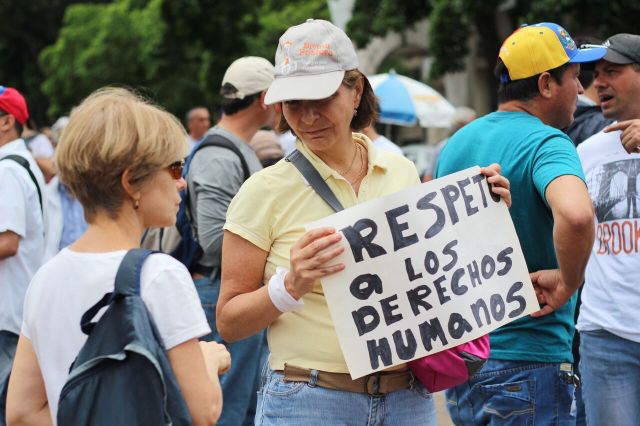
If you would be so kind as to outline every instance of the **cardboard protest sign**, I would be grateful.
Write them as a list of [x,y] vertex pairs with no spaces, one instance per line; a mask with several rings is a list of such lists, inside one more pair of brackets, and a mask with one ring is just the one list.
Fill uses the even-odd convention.
[[490,191],[485,178],[477,166],[409,189],[364,203],[308,225],[307,229],[331,225],[342,232],[345,251],[332,262],[344,262],[345,270],[322,279],[322,285],[343,353],[352,379],[465,343],[539,309],[518,239],[506,204]]

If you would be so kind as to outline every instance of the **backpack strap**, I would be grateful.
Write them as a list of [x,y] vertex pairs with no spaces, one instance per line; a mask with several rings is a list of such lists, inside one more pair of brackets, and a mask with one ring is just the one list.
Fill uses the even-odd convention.
[[147,257],[155,252],[147,249],[142,249],[138,248],[129,250],[124,257],[120,265],[116,275],[114,289],[114,294],[124,296],[140,294],[140,275],[142,266]]
[[97,323],[92,321],[97,313],[103,308],[109,305],[115,300],[121,297],[140,294],[140,275],[142,266],[147,257],[156,251],[144,249],[132,249],[127,252],[121,262],[116,275],[114,287],[114,291],[106,294],[95,304],[85,312],[81,318],[81,329],[85,334],[89,335]]
[[[235,144],[224,137],[216,134],[210,134],[203,139],[193,148],[186,161],[185,167],[183,172],[183,176],[186,180],[187,175],[191,162],[198,151],[203,148],[213,146],[227,149],[235,153],[239,157],[244,177],[243,181],[246,181],[251,175],[248,165],[244,156]],[[193,218],[190,211],[190,195],[189,195],[188,186],[185,190],[184,202],[185,204],[185,211],[189,222],[193,224]]]
[[81,318],[80,324],[82,332],[87,335],[90,334],[97,323],[92,321],[98,312],[103,308],[109,305],[112,301],[114,297],[113,291],[108,293],[104,294],[102,298],[95,304],[86,311]]
[[4,157],[0,158],[0,160],[12,160],[19,164],[27,171],[37,190],[41,211],[43,214],[43,206],[42,195],[40,187],[35,176],[31,170],[29,162],[23,156],[11,154]]
[[193,150],[190,155],[190,161],[194,157],[197,152],[203,148],[213,146],[224,148],[234,152],[239,157],[241,164],[245,182],[251,175],[248,165],[244,156],[235,144],[223,136],[215,134],[210,134],[205,137]]
[[327,204],[336,212],[343,210],[344,208],[340,202],[316,169],[300,151],[296,149],[287,156],[285,160],[292,163],[304,177],[310,185]]
[[[213,146],[227,149],[235,153],[239,158],[243,172],[243,182],[247,180],[251,174],[249,167],[244,156],[235,144],[223,136],[216,134],[208,134],[195,146],[187,158],[185,167],[183,173],[183,177],[186,179],[190,166],[190,164],[197,152],[203,148]],[[197,233],[193,216],[190,210],[190,192],[187,185],[184,191],[184,197],[182,202],[184,202],[184,212],[191,228],[192,235],[195,237]],[[189,266],[190,270],[193,266]],[[202,275],[207,275],[206,273]]]

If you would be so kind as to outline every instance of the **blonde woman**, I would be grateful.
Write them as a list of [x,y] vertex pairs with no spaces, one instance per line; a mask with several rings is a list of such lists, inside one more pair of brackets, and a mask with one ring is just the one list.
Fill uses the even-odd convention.
[[[182,160],[187,152],[185,131],[173,116],[124,89],[106,88],[94,93],[75,109],[57,149],[56,160],[61,180],[82,203],[89,227],[76,243],[64,249],[36,273],[26,294],[24,319],[9,387],[7,410],[8,424],[56,425],[57,403],[70,366],[86,339],[79,326],[82,314],[106,293],[113,290],[116,271],[127,250],[138,247],[145,226],[164,227],[174,223],[180,199],[178,191],[186,185],[181,176]],[[167,351],[169,360],[195,425],[214,424],[220,414],[222,402],[218,373],[228,367],[230,360],[224,346],[213,343],[199,343],[197,338],[210,332],[190,275],[183,265],[166,255],[154,254],[147,259],[141,271],[141,296],[154,320]]]

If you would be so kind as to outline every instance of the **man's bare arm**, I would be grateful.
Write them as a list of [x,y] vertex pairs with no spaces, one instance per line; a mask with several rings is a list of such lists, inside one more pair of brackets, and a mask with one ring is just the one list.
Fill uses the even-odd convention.
[[535,287],[539,302],[545,306],[532,316],[541,316],[546,315],[563,306],[581,285],[584,279],[584,271],[586,267],[594,240],[594,216],[592,204],[585,184],[580,178],[570,175],[557,177],[547,187],[545,195],[553,214],[554,221],[553,238],[559,269],[538,271],[530,274]]
[[0,234],[0,259],[5,259],[16,255],[18,251],[20,239],[19,235],[11,231],[6,231],[1,233]]

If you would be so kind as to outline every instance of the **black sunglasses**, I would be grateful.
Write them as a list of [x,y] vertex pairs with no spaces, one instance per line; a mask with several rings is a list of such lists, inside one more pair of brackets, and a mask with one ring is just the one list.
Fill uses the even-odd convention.
[[181,178],[182,178],[183,171],[185,166],[185,160],[183,159],[184,160],[179,160],[168,165],[167,168],[169,171],[173,179],[177,180]]

